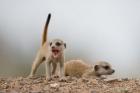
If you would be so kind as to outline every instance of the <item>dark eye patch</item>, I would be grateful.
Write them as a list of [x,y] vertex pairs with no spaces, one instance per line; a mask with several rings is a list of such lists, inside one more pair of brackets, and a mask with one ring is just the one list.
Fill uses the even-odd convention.
[[66,43],[64,43],[64,47],[66,48]]
[[52,42],[50,42],[50,47],[52,44]]
[[99,66],[97,65],[94,66],[95,71],[98,71],[99,70]]
[[104,67],[106,70],[111,68],[108,66],[104,66]]
[[60,42],[56,42],[56,46],[61,46],[61,43]]

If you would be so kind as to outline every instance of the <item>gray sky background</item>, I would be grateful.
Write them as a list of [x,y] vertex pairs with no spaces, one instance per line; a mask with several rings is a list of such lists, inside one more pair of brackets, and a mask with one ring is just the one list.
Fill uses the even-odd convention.
[[[61,38],[66,41],[67,45],[66,56],[66,60],[74,59],[78,59],[80,58],[90,63],[101,60],[104,60],[110,62],[116,70],[116,74],[114,75],[121,76],[140,77],[140,61],[139,63],[140,58],[140,0],[0,0],[0,75],[18,75],[16,72],[21,73],[27,75],[29,72],[30,67],[39,47],[41,43],[41,36],[43,29],[44,24],[46,20],[48,13],[52,13],[51,21],[49,27],[49,39],[56,38]],[[19,69],[26,69],[24,72]]]

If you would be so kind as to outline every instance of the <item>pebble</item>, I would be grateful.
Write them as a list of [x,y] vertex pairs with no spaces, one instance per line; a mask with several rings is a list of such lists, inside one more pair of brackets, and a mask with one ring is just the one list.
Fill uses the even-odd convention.
[[92,90],[88,93],[99,93],[99,91]]
[[95,79],[93,79],[92,82],[94,84],[98,84],[98,81]]
[[49,85],[51,86],[49,87],[54,88],[58,88],[59,86],[59,84],[55,83]]
[[115,93],[128,93],[130,91],[126,88],[116,88],[115,91]]
[[103,80],[106,82],[111,82],[118,81],[118,79],[116,78],[108,78]]

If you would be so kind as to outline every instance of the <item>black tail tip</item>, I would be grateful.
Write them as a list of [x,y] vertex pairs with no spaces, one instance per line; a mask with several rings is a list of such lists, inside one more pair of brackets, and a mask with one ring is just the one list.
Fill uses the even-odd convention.
[[48,14],[46,25],[47,24],[48,25],[51,17],[51,13]]
[[49,13],[48,15],[49,19],[51,17],[51,13]]

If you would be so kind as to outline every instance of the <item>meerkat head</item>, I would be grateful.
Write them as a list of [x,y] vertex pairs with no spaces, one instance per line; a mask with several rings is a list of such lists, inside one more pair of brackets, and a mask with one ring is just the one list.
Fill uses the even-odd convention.
[[103,61],[100,62],[97,62],[94,66],[94,70],[96,75],[98,76],[105,75],[110,75],[114,73],[116,71],[110,67],[112,66],[107,62]]
[[56,58],[57,58],[62,55],[64,50],[66,47],[66,43],[65,43],[60,39],[53,39],[53,40],[49,42],[50,51],[51,51],[53,57]]

